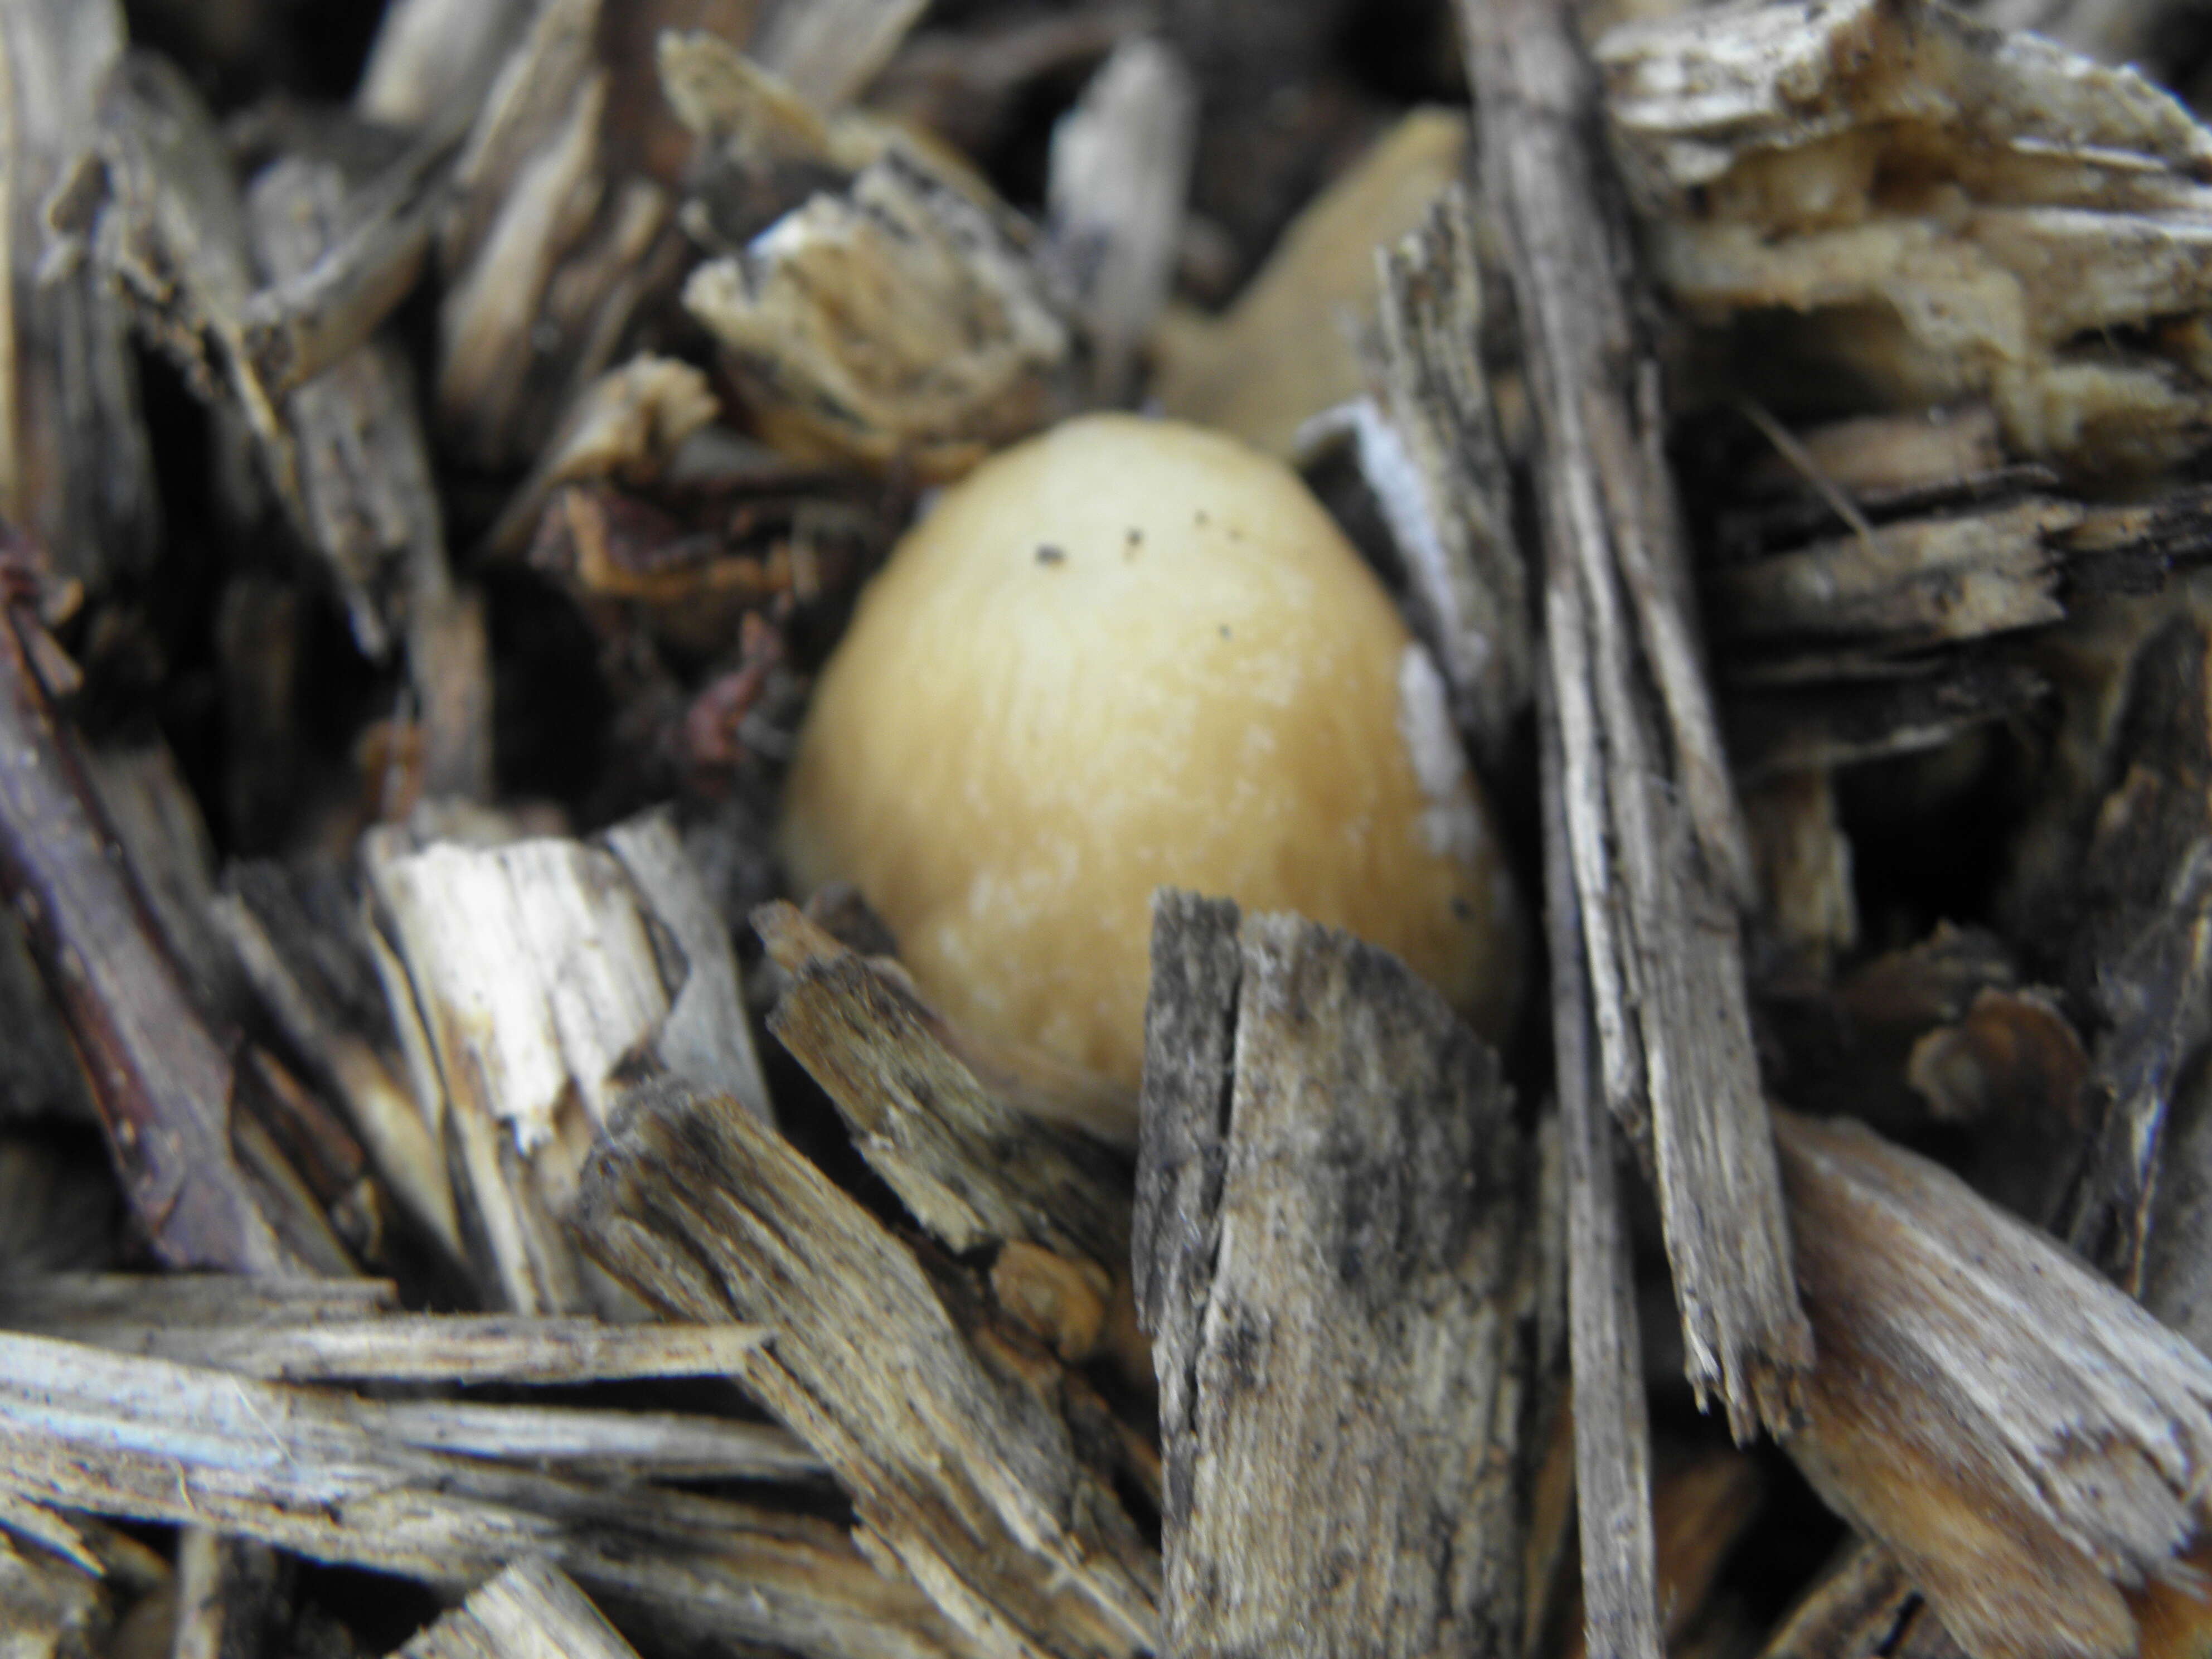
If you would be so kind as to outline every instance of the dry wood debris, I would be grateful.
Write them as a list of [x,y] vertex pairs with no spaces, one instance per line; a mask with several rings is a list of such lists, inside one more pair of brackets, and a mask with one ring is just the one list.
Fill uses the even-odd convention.
[[750,1389],[823,1456],[853,1497],[868,1550],[888,1553],[978,1650],[1002,1654],[1131,1655],[1157,1644],[1158,1565],[1099,1469],[1084,1460],[1071,1434],[1053,1361],[988,1328],[965,1334],[925,1263],[781,1139],[732,1103],[666,1083],[635,1091],[587,1173],[582,1225],[599,1260],[630,1288],[672,1315],[697,1319],[767,1319],[779,1336],[740,1370]]
[[527,1559],[518,1563],[472,1592],[463,1604],[401,1649],[402,1659],[495,1659],[532,1651],[556,1652],[579,1659],[635,1659],[635,1651],[564,1575],[539,1559]]
[[1538,5],[1500,9],[1461,9],[1482,129],[1483,173],[1492,204],[1505,223],[1535,410],[1549,719],[1559,723],[1561,841],[1546,852],[1573,870],[1583,939],[1557,975],[1586,972],[1602,1091],[1657,1185],[1692,1387],[1718,1393],[1737,1435],[1790,1424],[1796,1376],[1813,1361],[1809,1335],[1790,1278],[1789,1247],[1749,1028],[1737,907],[1750,896],[1749,849],[1687,611],[1687,563],[1679,508],[1662,453],[1654,371],[1635,345],[1617,227],[1603,217],[1584,118],[1592,100],[1565,15]]
[[2201,204],[2212,144],[2184,108],[2130,71],[2098,69],[2042,40],[1984,30],[1942,7],[1867,0],[1840,7],[1773,5],[1746,17],[1688,18],[1613,33],[1599,49],[1625,182],[1650,228],[1654,276],[1693,318],[1777,319],[1759,349],[1778,393],[1792,376],[1854,375],[1902,405],[1990,398],[2014,453],[2079,468],[2158,467],[2194,449],[2204,409],[2189,355],[2205,297]]
[[1522,1620],[1522,1527],[1515,1499],[1528,1426],[1540,1218],[1528,1212],[1526,1153],[1494,1056],[1401,964],[1345,935],[1288,917],[1240,918],[1235,906],[1167,890],[1157,901],[1140,1191],[1139,1287],[1161,1383],[1166,1642],[1176,1653],[1211,1656],[1312,1645],[1396,1653],[1517,1651]]
[[[2119,1659],[2203,1647],[2212,1437],[2212,589],[2209,55],[2178,0],[1767,0],[1767,3],[961,0],[410,0],[309,13],[280,0],[0,0],[0,1650],[43,1656],[474,1655],[1247,1656],[1349,1650],[1809,1659]],[[1526,890],[1546,891],[1548,996],[1494,1054],[1379,952],[1216,894],[1161,898],[1141,1101],[966,1034],[919,997],[860,892],[790,904],[773,831],[798,719],[869,573],[940,484],[1063,415],[1148,407],[1229,428],[1304,471],[1426,644]]]

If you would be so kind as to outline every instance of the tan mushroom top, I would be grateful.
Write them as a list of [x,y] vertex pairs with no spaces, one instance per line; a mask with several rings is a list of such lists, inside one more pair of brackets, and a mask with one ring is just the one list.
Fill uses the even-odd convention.
[[1170,884],[1337,925],[1397,953],[1493,1035],[1516,1003],[1519,950],[1514,892],[1489,819],[1454,739],[1439,682],[1380,585],[1322,507],[1287,468],[1227,437],[1179,423],[1093,415],[1001,453],[941,497],[863,593],[853,625],[821,678],[789,781],[782,849],[801,889],[849,879],[897,933],[903,961],[927,993],[955,1020],[1133,1084],[1140,1071],[1152,892]]

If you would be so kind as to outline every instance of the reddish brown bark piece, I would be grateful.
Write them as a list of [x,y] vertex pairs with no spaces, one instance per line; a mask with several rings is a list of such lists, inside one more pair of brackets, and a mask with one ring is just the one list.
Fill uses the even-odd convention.
[[119,1178],[155,1250],[168,1264],[263,1273],[303,1271],[302,1255],[277,1234],[234,1154],[229,1132],[234,1066],[204,1024],[120,863],[37,677],[25,635],[39,624],[18,607],[0,624],[0,890],[15,908],[84,1061]]

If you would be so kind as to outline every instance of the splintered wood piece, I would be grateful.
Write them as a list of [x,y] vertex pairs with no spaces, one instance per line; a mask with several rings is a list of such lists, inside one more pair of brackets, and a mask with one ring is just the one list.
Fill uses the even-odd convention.
[[1980,726],[2027,714],[2051,696],[2051,682],[2033,667],[2017,661],[1972,653],[1897,664],[1853,659],[1840,678],[1822,672],[1815,684],[1782,682],[1771,687],[1744,687],[1731,693],[1726,705],[1728,743],[1741,779],[1756,781],[1785,773],[1823,769],[1938,748]]
[[780,0],[750,52],[816,107],[832,111],[857,96],[885,65],[927,8],[924,0]]
[[1747,647],[1782,640],[1807,641],[1875,637],[1886,649],[1907,650],[2057,621],[2066,613],[2058,599],[2057,534],[2081,522],[2086,510],[2071,502],[2034,498],[1981,514],[1881,526],[1869,539],[1846,536],[1712,572],[1704,585],[1716,638]]
[[419,1020],[432,1048],[434,1098],[422,1103],[459,1171],[462,1233],[486,1290],[517,1313],[580,1312],[592,1306],[586,1276],[559,1223],[569,1210],[583,1160],[624,1081],[669,1070],[739,1098],[757,1115],[769,1109],[741,1000],[730,939],[664,817],[649,816],[611,831],[608,849],[543,838],[477,849],[444,842],[407,854],[386,840],[371,853],[372,876],[404,970],[390,988],[398,1025]]
[[860,170],[843,190],[818,191],[738,252],[701,264],[684,283],[684,304],[716,338],[781,448],[882,465],[905,459],[932,477],[958,477],[991,451],[1044,424],[1071,407],[1074,332],[1030,253],[1028,228],[1003,204],[981,202],[927,168],[905,149],[892,148]]
[[540,1558],[521,1560],[471,1592],[462,1605],[435,1621],[401,1649],[395,1659],[538,1659],[539,1656],[559,1654],[568,1659],[636,1659],[636,1653],[570,1579]]
[[465,1252],[450,1182],[436,1131],[409,1085],[407,1070],[360,923],[349,912],[328,926],[318,925],[288,873],[272,863],[233,864],[209,908],[209,917],[228,942],[263,1010],[333,1098],[343,1103],[349,1122],[367,1146],[378,1174],[410,1214],[458,1261]]
[[441,435],[460,457],[486,467],[510,467],[537,454],[582,389],[605,368],[641,300],[674,276],[665,256],[670,200],[659,185],[639,175],[610,175],[605,131],[611,77],[599,60],[600,0],[552,0],[538,8],[501,69],[454,164],[454,196],[438,233],[438,251],[444,279],[434,398]]
[[[382,658],[391,647],[408,599],[430,586],[447,586],[441,510],[404,361],[397,352],[368,346],[365,338],[352,349],[325,359],[326,372],[282,398],[282,413],[300,459],[301,491],[310,545],[328,566],[348,608],[356,641],[368,655]],[[274,162],[255,179],[245,202],[247,223],[259,270],[271,283],[296,279],[313,270],[339,240],[349,210],[349,183],[337,165],[295,157]]]
[[106,195],[99,208],[94,251],[128,301],[140,331],[171,357],[202,399],[233,405],[252,436],[267,483],[294,524],[306,523],[295,451],[272,397],[246,344],[245,310],[256,289],[243,198],[213,115],[185,75],[165,58],[135,51],[125,58],[101,100],[100,143]]
[[1018,1381],[968,1341],[915,1255],[783,1140],[732,1103],[666,1081],[635,1089],[587,1169],[578,1224],[597,1258],[620,1279],[672,1316],[699,1320],[758,1319],[774,1325],[776,1339],[741,1366],[739,1376],[770,1412],[820,1454],[853,1499],[866,1548],[911,1577],[977,1652],[1001,1656],[1126,1656],[1157,1648],[1157,1562],[1099,1473],[1079,1461],[1056,1397]]
[[152,462],[122,305],[97,259],[81,259],[58,270],[52,231],[82,234],[66,209],[51,228],[47,216],[82,155],[94,145],[100,94],[125,52],[126,21],[118,0],[40,0],[0,8],[0,130],[6,149],[6,190],[0,228],[5,245],[5,281],[0,283],[0,342],[7,354],[0,375],[0,514],[52,550],[58,573],[98,592],[113,575],[138,571],[153,555],[158,521]]
[[1832,960],[1857,943],[1859,921],[1850,844],[1840,823],[1833,771],[1824,768],[1771,775],[1747,783],[1741,797],[1760,883],[1762,921],[1773,939],[1797,962],[1825,976]]
[[1146,1199],[1145,1280],[1162,1387],[1167,1647],[1182,1656],[1316,1651],[1519,1653],[1523,1566],[1516,1473],[1528,1388],[1522,1321],[1534,1316],[1524,1148],[1495,1058],[1408,969],[1376,949],[1291,916],[1239,920],[1235,907],[1169,891],[1157,901],[1140,1180]]
[[1583,1650],[1603,1659],[1657,1659],[1664,1650],[1658,1606],[1656,1545],[1651,1500],[1650,1434],[1630,1236],[1618,1188],[1616,1153],[1622,1134],[1604,1105],[1598,1073],[1577,891],[1565,845],[1565,768],[1548,673],[1543,673],[1537,691],[1547,942],[1553,960],[1551,1012],[1567,1212],[1567,1295],[1574,1451],[1574,1496],[1580,1546]]
[[1748,1020],[1738,911],[1755,893],[1750,854],[1692,628],[1686,550],[1661,441],[1656,371],[1634,343],[1624,230],[1601,209],[1602,161],[1595,146],[1595,88],[1566,9],[1548,0],[1461,1],[1458,14],[1477,101],[1486,200],[1504,225],[1535,410],[1547,657],[1561,745],[1564,840],[1546,855],[1569,858],[1576,878],[1604,1099],[1628,1130],[1655,1182],[1682,1324],[1687,1375],[1701,1401],[1717,1391],[1738,1437],[1789,1422],[1793,1377],[1813,1360],[1809,1331],[1791,1283],[1789,1241]]
[[196,799],[167,743],[155,733],[144,742],[75,744],[76,756],[94,793],[102,823],[112,835],[161,939],[181,972],[196,1004],[213,1020],[234,1022],[244,1013],[240,974],[206,914],[214,896],[215,846]]
[[1048,258],[1067,276],[1075,289],[1092,344],[1092,388],[1097,401],[1110,405],[1121,402],[1137,358],[1173,283],[1198,123],[1196,90],[1188,71],[1170,46],[1146,37],[1119,45],[1086,88],[1079,103],[1055,126],[1049,158]]
[[842,945],[787,903],[765,906],[753,919],[774,959],[793,976],[769,1022],[769,1029],[830,1093],[863,1154],[927,1230],[955,1253],[1016,1239],[1103,1269],[1111,1280],[1128,1272],[1130,1227],[1126,1165],[1087,1139],[1024,1109],[1024,1096],[978,1071],[946,1042],[947,1024],[924,1004],[902,970]]
[[[413,146],[349,195],[343,209],[294,246],[298,257],[271,269],[266,252],[257,248],[266,284],[241,310],[242,341],[259,377],[273,396],[300,387],[364,345],[413,288],[427,261],[434,219],[445,203],[446,170],[453,143],[441,136]],[[326,170],[330,165],[294,156],[275,165],[311,174]],[[283,195],[297,191],[297,173]],[[252,232],[258,243],[264,233],[258,223]],[[260,217],[249,199],[249,216]]]
[[1738,684],[1832,682],[1879,674],[1886,660],[2059,622],[2079,600],[2100,592],[2152,590],[2212,552],[2212,513],[2203,493],[2181,490],[2149,507],[2097,506],[2036,493],[1964,508],[1954,501],[1933,514],[1874,525],[1858,514],[1856,533],[1819,539],[1732,562],[1705,575],[1702,591],[1715,635],[1732,647],[1729,678]]
[[15,908],[85,1065],[121,1184],[157,1254],[171,1265],[264,1273],[348,1269],[347,1257],[319,1214],[248,1176],[234,1148],[232,1109],[237,1076],[231,1059],[202,1018],[125,869],[111,854],[110,839],[24,652],[23,631],[39,627],[19,606],[0,614],[0,886]]
[[497,1315],[417,1315],[392,1312],[393,1286],[377,1280],[54,1274],[24,1276],[0,1291],[0,1324],[23,1332],[247,1376],[291,1382],[486,1382],[546,1385],[639,1378],[720,1375],[733,1370],[764,1334],[742,1326],[616,1325],[590,1319],[542,1319]]
[[1997,1210],[1950,1173],[1847,1120],[1820,1121],[1778,1111],[1775,1119],[1802,1290],[1820,1358],[1803,1383],[1804,1425],[1784,1443],[1825,1500],[1893,1552],[1963,1647],[1984,1659],[2134,1654],[2137,1627],[2124,1595],[2186,1571],[2182,1559],[2203,1533],[2212,1480],[2212,1363],[2050,1237]]
[[772,1105],[747,1015],[731,930],[686,850],[668,811],[654,810],[609,828],[602,839],[641,899],[648,915],[673,939],[682,958],[683,977],[672,989],[670,1007],[658,1039],[659,1056],[672,1072],[733,1097],[763,1122],[773,1121]]
[[[1821,398],[1839,380],[1895,407],[1980,395],[1997,410],[2009,450],[2090,474],[2140,471],[2182,462],[2199,450],[2209,401],[2198,366],[2212,297],[2212,256],[2201,206],[2212,140],[2179,100],[2130,70],[2093,63],[2033,33],[2006,33],[1939,3],[1785,3],[1682,15],[1617,28],[1599,43],[1613,147],[1645,230],[1652,266],[1679,308],[1709,325],[1759,313],[1767,321],[1740,378],[1769,380],[1773,396]],[[1902,164],[1954,205],[1940,220],[1877,185]],[[2075,349],[2087,338],[2107,343],[2092,355]]]
[[[1451,693],[1455,716],[1481,756],[1500,761],[1531,690],[1531,632],[1528,570],[1512,526],[1512,487],[1480,349],[1484,309],[1473,205],[1463,182],[1446,188],[1419,229],[1376,255],[1381,275],[1380,355],[1388,424],[1371,439],[1362,427],[1363,466],[1390,524],[1430,644]],[[1367,442],[1395,439],[1399,463],[1364,457]]]
[[682,1413],[428,1401],[390,1403],[381,1415],[380,1427],[400,1443],[611,1480],[801,1482],[827,1480],[823,1462],[787,1431],[775,1425]]
[[954,1641],[921,1596],[874,1571],[831,1523],[659,1486],[591,1483],[403,1443],[379,1402],[258,1382],[150,1358],[120,1357],[49,1339],[0,1334],[0,1489],[96,1514],[219,1530],[321,1560],[361,1566],[458,1589],[526,1555],[542,1554],[649,1633],[753,1644],[827,1659],[950,1659]]

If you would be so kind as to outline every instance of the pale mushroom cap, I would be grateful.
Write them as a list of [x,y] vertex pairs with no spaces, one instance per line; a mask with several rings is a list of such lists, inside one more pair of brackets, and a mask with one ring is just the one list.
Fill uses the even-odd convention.
[[1339,926],[1400,956],[1494,1036],[1517,997],[1518,941],[1512,885],[1445,715],[1440,684],[1376,580],[1328,516],[1288,469],[1227,437],[1178,423],[1094,415],[1002,453],[944,495],[872,581],[816,692],[788,784],[783,851],[801,888],[848,879],[896,933],[902,958],[924,990],[954,1020],[1133,1084],[1140,1072],[1152,893],[1168,884]]

